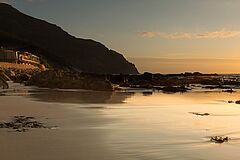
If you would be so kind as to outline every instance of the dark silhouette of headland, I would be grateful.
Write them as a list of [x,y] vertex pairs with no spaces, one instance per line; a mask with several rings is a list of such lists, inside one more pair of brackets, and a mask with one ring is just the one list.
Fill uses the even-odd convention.
[[31,52],[36,53],[50,64],[55,67],[62,68],[67,68],[76,70],[82,72],[104,74],[138,74],[137,68],[131,63],[126,60],[123,55],[116,52],[106,47],[102,44],[93,40],[89,39],[85,39],[77,38],[69,34],[58,26],[54,24],[51,24],[45,21],[37,19],[22,13],[16,9],[9,5],[4,3],[0,3],[0,46],[9,49],[19,49],[26,50]]

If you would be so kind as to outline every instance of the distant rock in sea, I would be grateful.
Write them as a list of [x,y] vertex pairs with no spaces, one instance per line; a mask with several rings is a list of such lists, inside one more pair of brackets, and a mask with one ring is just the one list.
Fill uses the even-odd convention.
[[109,49],[102,44],[93,40],[77,38],[69,34],[58,26],[53,24],[48,23],[48,22],[31,17],[20,12],[16,9],[9,5],[4,3],[0,3],[0,46],[12,49],[20,49],[38,53],[40,57],[42,57],[48,61],[52,66],[59,68],[68,68],[84,72],[106,74],[104,73],[113,74],[138,74],[137,68],[131,63],[126,60],[123,55]]

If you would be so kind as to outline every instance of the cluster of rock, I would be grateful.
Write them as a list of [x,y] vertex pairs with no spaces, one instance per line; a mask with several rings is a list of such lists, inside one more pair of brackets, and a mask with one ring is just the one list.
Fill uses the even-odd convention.
[[180,86],[192,84],[213,85],[218,85],[222,83],[222,77],[218,75],[194,73],[192,74],[188,73],[182,74],[171,74],[167,75],[159,74],[154,74],[146,72],[147,73],[136,75],[109,75],[109,79],[112,83],[116,84],[120,84],[122,86],[136,87],[151,88],[154,86]]
[[9,68],[5,69],[7,68],[1,70],[6,74],[4,75],[6,75],[10,78],[8,79],[18,83],[22,83],[29,80],[32,75],[36,73],[41,72],[41,70],[37,68],[33,69],[21,69]]
[[29,69],[31,68],[26,69],[12,68],[8,68],[0,67],[0,89],[6,89],[8,88],[8,84],[7,81],[13,81],[18,83],[22,83],[28,81],[33,74],[39,72],[40,72],[40,70],[36,68],[37,69]]
[[12,129],[16,131],[17,132],[25,132],[32,128],[50,128],[46,126],[43,123],[36,121],[34,117],[18,116],[14,116],[12,120],[10,122],[6,122],[0,123],[0,128]]
[[120,87],[140,88],[144,88],[156,90],[160,90],[168,92],[185,92],[189,90],[189,86],[192,85],[202,85],[202,88],[209,89],[222,89],[224,93],[225,92],[232,93],[235,91],[231,88],[234,87],[239,87],[240,85],[240,81],[236,78],[229,78],[222,75],[212,74],[203,74],[196,72],[192,73],[174,74],[162,75],[164,74],[155,74],[149,73],[145,72],[147,73],[136,75],[109,75],[108,79],[114,84],[119,84]]
[[167,75],[147,73],[136,75],[126,75],[118,74],[120,75],[92,74],[82,73],[68,69],[63,70],[59,69],[53,69],[45,71],[41,71],[40,69],[25,69],[3,68],[0,67],[0,88],[8,88],[6,81],[12,80],[12,81],[20,83],[24,83],[28,85],[32,85],[40,87],[48,88],[71,89],[84,89],[102,91],[113,91],[113,85],[122,87],[139,88],[151,89],[157,91],[162,91],[168,93],[186,92],[191,90],[191,86],[200,84],[203,88],[208,89],[221,89],[225,92],[231,93],[236,92],[231,88],[235,86],[239,88],[240,82],[236,79],[224,79],[224,76],[212,74],[191,73],[179,74],[171,74]]
[[46,70],[48,71],[41,72],[34,74],[26,84],[28,85],[32,85],[45,88],[49,88],[70,89],[85,89],[89,90],[106,91],[110,91],[114,90],[110,82],[101,77],[99,77],[96,75],[85,74],[77,72],[72,71],[60,70]]
[[213,137],[212,138],[211,136],[210,141],[216,143],[222,143],[227,142],[231,139],[229,137],[215,136]]
[[13,81],[17,83],[23,83],[27,85],[32,85],[40,87],[49,88],[70,89],[85,89],[89,90],[106,91],[110,91],[114,90],[110,82],[105,79],[105,77],[99,76],[96,74],[86,74],[78,72],[66,70],[53,70],[55,69],[45,71],[41,71],[41,70],[37,68],[33,69],[29,68],[25,68],[21,69],[17,68],[8,68],[0,67],[0,88],[4,89],[8,89],[8,85],[7,81]]
[[234,101],[231,100],[227,102],[230,103],[240,104],[240,100],[236,101]]
[[33,68],[25,68],[21,69],[17,68],[8,68],[0,67],[0,88],[4,89],[8,89],[8,85],[7,81],[13,81],[17,83],[23,83],[27,85],[32,85],[40,87],[49,88],[70,89],[85,89],[89,90],[106,91],[111,91],[114,89],[113,88],[110,82],[108,81],[103,77],[96,74],[86,74],[74,71],[66,70],[53,69],[51,70],[43,71],[37,68],[31,69]]

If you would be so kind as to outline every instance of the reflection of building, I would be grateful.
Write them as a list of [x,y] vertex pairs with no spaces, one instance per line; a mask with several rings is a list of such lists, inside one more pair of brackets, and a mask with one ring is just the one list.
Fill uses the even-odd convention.
[[16,63],[25,64],[38,65],[40,64],[40,60],[39,57],[28,52],[18,51],[8,50],[0,49],[0,62],[2,62]]

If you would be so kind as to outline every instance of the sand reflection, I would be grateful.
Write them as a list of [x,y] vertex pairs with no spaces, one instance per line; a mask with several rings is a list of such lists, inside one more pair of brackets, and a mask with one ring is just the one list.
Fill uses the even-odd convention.
[[124,93],[116,92],[118,93],[108,92],[86,91],[72,91],[60,90],[62,91],[56,90],[44,90],[40,91],[30,95],[30,97],[37,101],[46,102],[61,103],[86,104],[90,103],[93,104],[100,104],[104,103],[111,104],[118,104],[124,103],[127,98],[129,98],[135,94],[133,93]]

